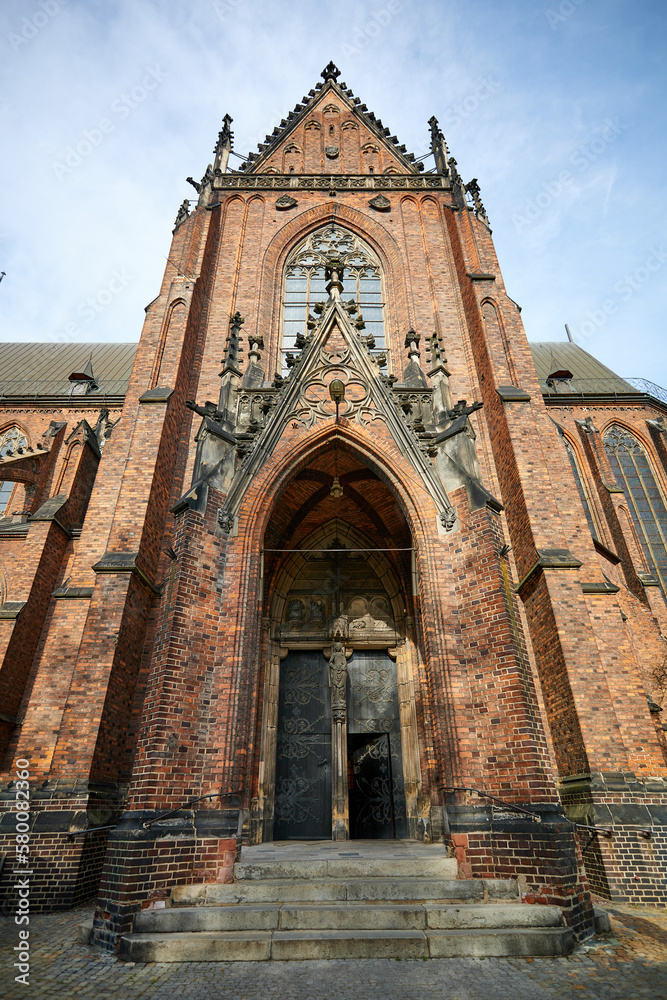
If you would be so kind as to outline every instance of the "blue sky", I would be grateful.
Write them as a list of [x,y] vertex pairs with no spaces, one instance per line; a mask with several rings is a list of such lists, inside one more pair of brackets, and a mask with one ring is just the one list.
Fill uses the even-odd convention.
[[5,142],[0,167],[3,201],[0,235],[0,340],[137,340],[145,306],[157,293],[178,204],[194,193],[184,178],[200,177],[209,161],[223,114],[232,114],[236,150],[245,155],[313,87],[330,58],[340,67],[343,80],[417,156],[428,151],[428,118],[436,114],[465,180],[478,177],[509,294],[520,304],[530,340],[564,340],[566,321],[580,344],[622,375],[644,377],[667,387],[667,353],[664,349],[667,272],[667,104],[665,100],[667,4],[658,0],[378,0],[369,3],[235,0],[4,0],[0,17],[0,119]]

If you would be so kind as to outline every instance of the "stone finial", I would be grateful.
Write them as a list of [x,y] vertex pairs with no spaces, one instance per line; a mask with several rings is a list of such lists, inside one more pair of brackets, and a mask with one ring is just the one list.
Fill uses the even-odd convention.
[[214,150],[216,156],[224,150],[231,150],[232,148],[234,135],[230,128],[230,126],[233,120],[229,114],[225,114]]
[[437,172],[448,177],[449,173],[448,161],[450,155],[444,135],[440,129],[438,121],[436,117],[432,116],[428,122],[431,132],[431,151],[434,156]]
[[340,71],[331,60],[320,75],[321,75],[325,82],[332,80],[335,82],[340,75]]

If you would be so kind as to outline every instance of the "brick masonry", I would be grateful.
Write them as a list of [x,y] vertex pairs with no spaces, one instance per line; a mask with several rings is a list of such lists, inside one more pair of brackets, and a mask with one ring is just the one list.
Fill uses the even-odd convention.
[[[517,306],[507,296],[487,223],[469,208],[454,168],[431,189],[375,124],[351,107],[344,91],[331,81],[318,89],[304,120],[245,174],[216,176],[202,187],[199,206],[176,228],[161,289],[148,309],[120,421],[99,456],[75,408],[2,410],[3,427],[19,424],[33,443],[44,434],[49,446],[29,470],[24,460],[2,463],[26,492],[28,515],[0,532],[0,568],[6,604],[21,603],[19,616],[0,618],[0,643],[5,802],[17,758],[31,760],[34,906],[64,909],[95,893],[101,876],[96,936],[109,948],[140,906],[159,904],[178,883],[226,878],[239,814],[246,838],[271,830],[272,726],[281,651],[279,628],[291,577],[289,557],[262,549],[294,549],[334,529],[375,549],[415,549],[382,557],[401,634],[397,649],[404,703],[401,720],[414,832],[451,842],[466,875],[518,875],[532,898],[560,903],[580,936],[591,928],[588,885],[609,898],[667,903],[657,874],[667,818],[665,739],[657,711],[665,695],[665,603],[660,589],[646,585],[646,564],[608,467],[599,433],[616,421],[640,436],[667,496],[664,436],[652,426],[662,407],[646,398],[621,406],[543,400]],[[279,368],[281,276],[288,254],[310,233],[330,222],[361,236],[381,261],[386,298],[387,368],[401,383],[409,359],[404,337],[411,327],[420,335],[420,365],[444,400],[440,428],[453,425],[445,410],[458,400],[481,400],[484,407],[463,417],[469,471],[448,472],[448,500],[457,516],[453,531],[443,528],[435,445],[423,445],[417,419],[360,359],[374,416],[364,422],[347,410],[305,422],[287,416],[241,490],[223,475],[196,484],[205,421],[184,404],[212,400],[221,414],[238,395],[253,335],[262,337],[263,393]],[[594,545],[555,420],[573,443],[600,532]],[[489,806],[461,787],[476,789],[543,815],[540,825],[489,812]],[[284,397],[272,390],[265,417],[243,433],[263,443]],[[240,362],[229,362],[230,316],[242,315]],[[218,519],[235,490],[239,497],[228,534]],[[182,805],[168,831],[144,824]],[[234,439],[219,433],[216,446],[234,467]],[[573,822],[615,829],[610,841],[594,831],[574,832]],[[0,833],[11,855],[13,814],[6,811]],[[352,329],[341,318],[330,342],[345,345]],[[344,490],[336,505],[330,494],[334,462]],[[119,823],[115,829],[67,839],[84,828]],[[277,183],[294,197],[294,206],[277,205]],[[597,432],[579,426],[593,412]],[[11,861],[1,886],[11,892]],[[380,192],[389,206],[370,204]]]

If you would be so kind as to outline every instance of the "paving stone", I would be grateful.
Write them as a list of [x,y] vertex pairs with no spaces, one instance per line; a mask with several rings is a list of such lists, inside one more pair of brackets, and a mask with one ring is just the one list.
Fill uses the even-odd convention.
[[597,901],[609,914],[612,930],[577,948],[570,958],[459,958],[399,961],[378,958],[353,960],[245,962],[196,962],[143,965],[123,962],[77,940],[77,926],[92,918],[93,907],[89,905],[69,912],[31,917],[31,960],[30,988],[13,982],[12,961],[17,929],[10,918],[0,918],[0,995],[7,1000],[30,997],[58,1000],[101,1000],[252,1000],[399,1000],[576,1000],[587,996],[595,1000],[664,1000],[667,995],[667,910]]

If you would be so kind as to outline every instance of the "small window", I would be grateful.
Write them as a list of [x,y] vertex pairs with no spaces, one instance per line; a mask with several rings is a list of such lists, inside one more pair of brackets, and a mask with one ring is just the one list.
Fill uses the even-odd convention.
[[0,483],[0,516],[7,516],[7,508],[16,483],[12,481],[4,481]]

